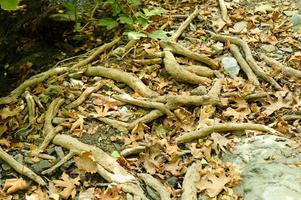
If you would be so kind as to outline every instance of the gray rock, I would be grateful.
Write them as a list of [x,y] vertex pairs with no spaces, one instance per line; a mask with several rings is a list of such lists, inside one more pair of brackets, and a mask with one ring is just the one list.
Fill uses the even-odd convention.
[[301,184],[300,180],[301,168],[290,166],[294,164],[300,162],[301,153],[295,149],[290,148],[291,141],[285,138],[271,135],[261,135],[243,139],[232,153],[223,154],[221,159],[232,163],[241,171],[242,181],[234,190],[237,193],[243,196],[245,200],[301,200]]
[[191,92],[191,95],[203,95],[207,94],[208,91],[207,91],[206,87],[201,85],[202,86],[199,86],[196,88],[192,90],[191,90],[190,94]]
[[17,161],[20,163],[23,163],[24,161],[24,156],[21,154],[16,154],[14,157],[16,160]]
[[235,23],[233,27],[236,32],[240,32],[246,29],[247,27],[247,23],[244,21],[239,22]]
[[270,53],[276,51],[277,48],[273,45],[263,45],[261,46],[261,50],[262,50],[267,53]]
[[224,44],[220,42],[218,42],[216,43],[211,46],[213,50],[217,53],[221,53],[224,49]]
[[236,77],[239,73],[240,68],[235,58],[228,56],[230,57],[226,57],[222,58],[221,63],[222,66],[225,70],[232,78]]
[[35,172],[40,172],[46,169],[51,167],[52,166],[50,162],[47,160],[41,160],[41,161],[35,164],[34,164],[31,166]]
[[301,15],[297,14],[293,14],[295,15],[292,15],[292,23],[293,27],[292,25],[293,31],[298,31],[299,28],[301,28]]
[[293,49],[291,48],[290,48],[283,47],[279,49],[284,52],[291,53],[293,52]]
[[8,164],[4,163],[1,165],[1,168],[5,171],[7,171],[11,169],[11,168]]
[[287,16],[290,17],[294,15],[294,14],[298,14],[298,10],[294,10],[292,11],[286,11],[282,12]]

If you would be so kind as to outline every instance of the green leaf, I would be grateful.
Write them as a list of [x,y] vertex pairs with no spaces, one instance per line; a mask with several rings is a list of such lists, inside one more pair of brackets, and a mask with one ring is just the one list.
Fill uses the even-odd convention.
[[128,15],[124,14],[120,14],[118,19],[120,23],[124,24],[128,24],[128,25],[132,26],[133,24],[134,23],[132,18]]
[[112,9],[112,15],[115,16],[116,16],[122,12],[122,9],[119,3],[119,1],[113,0],[107,0],[106,3],[110,4],[110,5]]
[[112,29],[118,26],[118,23],[116,22],[117,21],[111,18],[103,18],[99,20],[98,25],[101,26],[106,27],[107,31],[108,30]]
[[116,159],[118,159],[120,157],[120,153],[117,151],[113,151],[111,154],[112,157]]
[[139,0],[127,0],[128,3],[132,6],[137,6],[141,5],[141,1]]
[[147,9],[143,9],[144,14],[148,17],[159,15],[163,14],[164,12],[165,14],[165,9],[164,9],[160,7],[161,8],[155,8],[151,10]]
[[69,2],[63,2],[62,4],[67,10],[69,12],[74,15],[76,15],[77,9],[77,7],[75,3]]
[[2,9],[5,10],[16,10],[18,7],[18,3],[21,1],[19,0],[0,0],[0,4]]
[[132,32],[128,32],[126,33],[129,39],[130,40],[134,40],[139,39],[143,37],[147,37],[147,35],[139,32],[131,31]]
[[162,30],[158,30],[154,31],[148,34],[149,37],[153,39],[159,39],[163,41],[169,41],[170,39],[166,34],[166,32]]

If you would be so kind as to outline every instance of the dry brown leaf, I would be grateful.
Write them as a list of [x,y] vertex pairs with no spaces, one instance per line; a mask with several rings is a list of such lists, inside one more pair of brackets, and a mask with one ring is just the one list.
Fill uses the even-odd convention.
[[81,179],[79,177],[72,179],[68,174],[64,173],[63,172],[61,179],[63,180],[54,180],[53,183],[54,183],[56,187],[62,188],[62,191],[59,193],[60,195],[63,199],[67,199],[71,196],[72,199],[74,199],[76,194],[76,186],[79,186],[80,184],[79,180]]
[[84,126],[84,116],[80,115],[78,115],[78,119],[72,124],[70,131],[75,135],[79,137],[83,136],[82,135],[83,130]]
[[220,152],[221,151],[226,152],[226,148],[230,146],[231,140],[230,140],[223,136],[218,133],[213,133],[211,134],[211,138],[213,141],[212,147],[218,155]]
[[21,107],[17,108],[16,108],[12,110],[10,110],[10,109],[8,106],[0,110],[0,118],[3,120],[9,117],[12,117],[18,115],[22,109],[19,108]]
[[77,166],[79,170],[86,172],[92,173],[96,173],[97,169],[97,163],[93,155],[90,151],[84,151],[77,157],[75,159],[76,166]]
[[10,147],[11,145],[10,141],[4,138],[2,139],[0,139],[0,146]]
[[28,186],[26,182],[23,178],[19,178],[17,179],[7,179],[4,184],[3,190],[7,192],[6,193],[10,194],[21,190],[24,190],[28,189]]
[[120,189],[122,188],[116,187],[111,187],[107,188],[107,189],[103,191],[99,191],[98,194],[96,192],[95,196],[97,199],[106,200],[124,200],[125,198],[124,192]]
[[220,176],[216,176],[215,174],[211,174],[205,175],[197,185],[198,189],[202,191],[205,190],[207,195],[212,198],[217,196],[225,187],[225,185],[232,179],[228,177],[223,173],[224,174],[220,174]]
[[28,200],[49,200],[49,198],[47,194],[47,193],[44,192],[39,188],[35,190],[31,195],[27,195],[27,193],[25,199]]

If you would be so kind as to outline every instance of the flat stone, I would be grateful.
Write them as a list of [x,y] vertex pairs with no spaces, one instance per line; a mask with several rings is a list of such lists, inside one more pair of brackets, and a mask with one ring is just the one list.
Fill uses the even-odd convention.
[[284,14],[289,17],[293,16],[294,14],[298,14],[298,10],[295,10],[291,11],[283,11]]
[[301,15],[297,14],[293,14],[295,15],[292,15],[292,25],[293,31],[297,32],[301,27]]
[[291,48],[290,48],[283,47],[279,49],[284,52],[291,53],[293,52],[293,49]]
[[273,45],[262,45],[261,48],[264,52],[269,53],[276,51],[277,48]]
[[35,164],[31,165],[31,166],[35,172],[40,172],[46,169],[51,167],[52,166],[50,162],[47,160],[41,160],[41,161]]
[[216,43],[211,46],[213,50],[217,53],[221,53],[224,49],[224,44],[220,42],[218,42]]
[[243,138],[237,145],[235,149],[232,153],[226,153],[222,155],[222,159],[231,163],[241,171],[242,182],[233,190],[238,194],[242,195],[245,200],[301,200],[301,183],[300,181],[301,167],[293,167],[295,163],[300,163],[301,153],[295,149],[290,148],[291,140],[285,138],[272,135],[261,135],[248,138]]
[[242,31],[247,29],[247,23],[244,21],[239,22],[235,23],[233,27],[236,33],[237,32],[242,32]]
[[222,66],[225,70],[232,78],[236,77],[239,73],[240,68],[235,58],[233,57],[227,56],[229,57],[226,57],[222,58],[221,63]]
[[207,87],[201,85],[201,86],[196,87],[198,88],[194,88],[192,91],[191,89],[191,93],[190,91],[191,95],[204,95],[208,93],[207,89],[205,88]]

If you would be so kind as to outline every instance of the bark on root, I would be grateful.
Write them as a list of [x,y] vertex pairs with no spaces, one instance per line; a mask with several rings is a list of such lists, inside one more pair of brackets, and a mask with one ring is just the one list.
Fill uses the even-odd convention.
[[200,179],[199,169],[203,168],[202,167],[202,163],[201,165],[200,161],[196,161],[189,167],[188,168],[184,177],[183,184],[182,183],[183,190],[182,188],[183,192],[181,198],[181,200],[197,200],[197,191],[196,184]]

